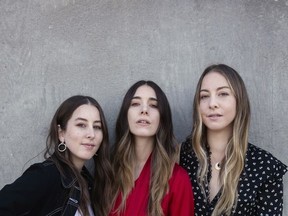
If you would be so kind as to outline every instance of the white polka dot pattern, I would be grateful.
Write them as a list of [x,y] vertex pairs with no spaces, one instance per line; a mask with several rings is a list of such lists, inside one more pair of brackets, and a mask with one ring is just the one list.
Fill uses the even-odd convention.
[[[268,152],[253,145],[249,144],[246,155],[245,168],[240,177],[238,193],[238,202],[236,208],[234,206],[233,215],[236,216],[250,216],[260,215],[263,216],[281,216],[283,208],[283,176],[287,171],[287,166],[273,156]],[[188,173],[193,186],[195,210],[195,216],[210,216],[219,198],[221,191],[218,194],[210,203],[205,197],[197,183],[197,176],[198,162],[195,154],[191,148],[191,140],[187,140],[182,143],[180,155],[180,165],[186,169]],[[209,193],[208,182],[205,186],[205,192],[207,196]]]

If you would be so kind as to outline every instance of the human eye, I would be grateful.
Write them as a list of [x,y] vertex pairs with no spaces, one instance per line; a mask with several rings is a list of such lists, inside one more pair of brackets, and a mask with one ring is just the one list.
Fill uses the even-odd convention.
[[140,104],[138,103],[135,102],[131,103],[131,106],[138,106]]
[[92,127],[96,130],[102,130],[102,129],[101,125],[95,125]]
[[141,103],[137,100],[132,100],[130,106],[135,107],[135,106],[139,106],[140,104]]
[[153,108],[158,108],[158,104],[155,100],[155,102],[151,102],[149,106]]
[[220,92],[219,95],[221,97],[229,96],[230,94],[227,92]]
[[204,100],[208,98],[210,96],[207,94],[200,94],[200,100]]
[[83,123],[79,123],[75,126],[77,126],[81,128],[85,128],[87,126]]

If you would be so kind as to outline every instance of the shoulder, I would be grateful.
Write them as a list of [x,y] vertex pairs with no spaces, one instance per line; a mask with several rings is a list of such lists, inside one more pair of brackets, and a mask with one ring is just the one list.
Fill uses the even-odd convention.
[[25,170],[24,174],[27,173],[32,173],[30,172],[36,173],[40,173],[45,175],[50,175],[54,173],[54,174],[58,174],[59,172],[56,166],[53,161],[48,160],[44,160],[46,161],[40,163],[36,163],[32,165],[26,170]]
[[245,169],[252,169],[265,175],[269,177],[273,176],[277,177],[282,178],[283,176],[287,171],[287,166],[275,157],[269,152],[265,150],[250,143],[249,143],[246,156],[246,164]]
[[164,212],[165,215],[193,215],[194,203],[192,186],[189,179],[187,172],[181,167],[177,164],[174,165],[174,166],[172,175],[169,181],[169,187],[168,192],[164,197],[162,201],[162,208]]
[[22,175],[18,180],[20,181],[27,182],[31,181],[33,184],[38,185],[38,184],[43,187],[45,187],[45,185],[52,185],[50,184],[56,181],[59,181],[60,177],[60,174],[56,166],[52,161],[48,160],[45,161],[40,163],[36,163],[32,165],[27,169],[25,171]]
[[187,139],[181,143],[180,154],[180,162],[183,159],[189,158],[193,158],[195,157],[195,153],[192,146],[192,141],[191,139]]
[[188,173],[187,172],[187,171],[176,163],[174,166],[171,178],[170,177],[170,181],[175,183],[176,182],[186,182],[186,181],[190,182]]
[[192,148],[192,142],[190,138],[187,138],[186,140],[181,143],[181,146],[180,153],[183,154],[191,153],[193,149]]
[[32,165],[27,169],[26,169],[24,173],[12,183],[5,186],[4,187],[2,193],[11,193],[9,194],[17,193],[20,198],[20,194],[25,194],[26,197],[26,193],[33,194],[39,194],[47,192],[51,189],[51,185],[55,184],[56,181],[59,181],[60,178],[58,177],[59,173],[57,170],[56,166],[52,163],[48,161],[45,161],[41,163],[36,163]]
[[[197,167],[198,165],[198,161],[195,153],[192,146],[192,142],[191,139],[186,139],[185,141],[181,143],[180,158],[180,162],[179,162],[181,166],[185,168],[187,170],[193,169],[194,165]],[[189,167],[191,168],[188,168]]]
[[170,194],[192,194],[192,184],[190,180],[189,176],[185,169],[184,169],[180,166],[177,164],[175,164],[172,175],[169,181],[169,188]]

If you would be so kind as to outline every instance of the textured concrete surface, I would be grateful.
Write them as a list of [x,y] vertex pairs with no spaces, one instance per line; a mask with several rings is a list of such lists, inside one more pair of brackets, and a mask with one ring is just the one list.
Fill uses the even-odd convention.
[[[144,1],[94,0],[0,0],[0,145],[0,188],[14,180],[32,163],[41,161],[49,122],[61,101],[74,94],[85,94],[97,98],[105,110],[112,141],[114,134],[114,123],[123,95],[131,84],[140,79],[150,79],[155,81],[166,91],[172,107],[175,131],[177,137],[181,142],[191,130],[192,108],[192,99],[197,79],[206,66],[212,63],[226,63],[239,71],[245,81],[250,94],[252,109],[251,142],[271,152],[288,165],[287,131],[288,83],[288,0],[241,0],[237,1],[179,0]],[[287,174],[284,179],[285,190],[284,195],[284,215],[288,215],[288,179]]]

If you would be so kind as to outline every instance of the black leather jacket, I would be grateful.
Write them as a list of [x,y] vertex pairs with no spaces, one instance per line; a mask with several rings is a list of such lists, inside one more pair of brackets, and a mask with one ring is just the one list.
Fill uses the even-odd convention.
[[[35,164],[28,168],[14,183],[4,186],[0,192],[0,216],[27,216],[68,216],[74,216],[79,206],[80,193],[75,177],[68,173],[65,177],[61,176],[59,171],[54,163],[49,160],[43,161],[45,162]],[[92,182],[93,184],[92,178],[85,166],[82,171],[82,174],[88,182],[90,194],[91,194]]]

